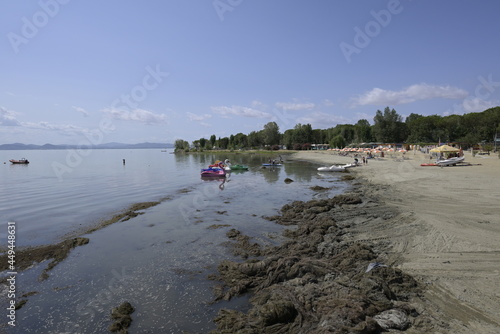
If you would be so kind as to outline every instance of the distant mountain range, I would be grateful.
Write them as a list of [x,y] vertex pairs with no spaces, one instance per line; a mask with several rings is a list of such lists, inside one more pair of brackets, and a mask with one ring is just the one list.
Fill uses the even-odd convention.
[[173,148],[174,146],[173,144],[153,143],[147,143],[149,142],[134,144],[127,144],[111,142],[112,143],[108,143],[90,146],[70,145],[59,145],[47,144],[43,145],[25,144],[20,143],[6,144],[0,144],[0,150],[47,150],[70,149],[79,149],[83,148],[102,149],[142,149],[153,148],[162,149]]

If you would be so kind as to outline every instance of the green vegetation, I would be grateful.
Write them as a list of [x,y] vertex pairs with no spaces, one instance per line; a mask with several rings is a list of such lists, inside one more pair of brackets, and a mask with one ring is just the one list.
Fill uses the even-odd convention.
[[234,150],[254,149],[277,150],[283,148],[291,150],[300,150],[313,148],[312,144],[328,144],[333,148],[342,148],[349,145],[369,142],[419,144],[445,142],[457,142],[462,144],[464,148],[482,143],[487,145],[493,141],[497,133],[500,133],[500,107],[495,107],[479,113],[472,113],[460,115],[441,116],[437,115],[425,116],[411,113],[403,122],[403,117],[394,110],[387,107],[383,111],[377,110],[372,125],[365,119],[360,120],[355,124],[340,124],[332,128],[324,129],[312,129],[310,124],[296,124],[294,128],[286,130],[281,134],[278,125],[274,122],[267,123],[261,131],[251,131],[248,135],[241,133],[218,139],[214,134],[208,139],[203,138],[193,141],[192,145],[181,139],[175,141],[175,150],[187,151],[191,150],[200,151],[217,149]]

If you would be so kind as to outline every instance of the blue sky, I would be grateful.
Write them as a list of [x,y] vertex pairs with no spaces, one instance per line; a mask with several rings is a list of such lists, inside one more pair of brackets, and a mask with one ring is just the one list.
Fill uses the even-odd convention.
[[411,113],[444,115],[477,112],[500,105],[499,26],[500,1],[430,0],[339,1],[327,0],[210,0],[88,1],[68,0],[4,1],[0,13],[0,143],[63,144],[164,142],[172,143],[177,139],[191,141],[214,134],[218,137],[261,130],[270,121],[277,122],[282,133],[300,123],[323,129],[364,119],[372,123],[375,112],[389,106],[405,117]]

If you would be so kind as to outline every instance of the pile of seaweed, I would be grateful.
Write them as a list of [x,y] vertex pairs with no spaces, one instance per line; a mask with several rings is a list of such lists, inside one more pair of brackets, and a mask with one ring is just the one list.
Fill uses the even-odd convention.
[[215,320],[217,329],[210,333],[361,333],[366,334],[387,331],[402,331],[412,328],[412,332],[424,332],[430,329],[429,320],[422,317],[412,303],[412,298],[418,298],[422,291],[417,281],[397,268],[381,264],[388,258],[383,247],[388,247],[387,243],[356,242],[350,237],[356,228],[375,219],[389,221],[396,216],[390,213],[373,199],[363,199],[359,191],[322,200],[296,201],[283,207],[280,215],[267,218],[279,224],[292,225],[284,233],[288,240],[281,245],[264,249],[236,230],[229,231],[227,236],[234,241],[233,246],[238,254],[245,258],[245,262],[224,261],[219,265],[216,279],[224,283],[215,289],[216,300],[227,300],[243,294],[251,293],[251,308],[247,313],[225,309],[221,310]]

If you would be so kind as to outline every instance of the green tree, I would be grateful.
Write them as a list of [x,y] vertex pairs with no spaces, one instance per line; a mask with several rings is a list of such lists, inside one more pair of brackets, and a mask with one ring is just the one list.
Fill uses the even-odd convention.
[[406,121],[406,123],[409,132],[408,141],[414,143],[427,143],[436,142],[440,140],[444,141],[448,141],[448,135],[446,130],[442,126],[442,117],[437,115],[428,116],[424,116],[413,114],[411,114]]
[[407,137],[407,126],[402,122],[402,118],[393,108],[392,110],[388,107],[386,107],[383,113],[378,109],[374,118],[373,134],[376,140],[380,142],[389,143],[396,143],[405,141]]
[[219,138],[218,143],[218,147],[222,149],[227,149],[229,145],[229,138],[227,137],[222,137],[224,138]]
[[293,139],[294,133],[294,129],[288,129],[283,133],[282,142],[286,147],[286,149],[290,150],[293,149],[293,143],[294,145]]
[[246,135],[242,133],[239,133],[234,136],[234,147],[239,149],[247,147],[248,145],[247,135]]
[[355,140],[360,143],[367,142],[372,142],[371,126],[367,119],[360,119],[355,125]]
[[205,149],[206,148],[207,140],[204,138],[200,138],[199,141],[200,147],[201,149]]
[[263,126],[265,127],[263,128],[262,135],[263,143],[266,145],[277,145],[280,143],[281,135],[279,131],[279,127],[276,122],[270,122]]
[[174,145],[175,149],[174,151],[184,150],[187,151],[189,150],[189,143],[186,141],[181,139],[177,139]]
[[295,125],[293,135],[293,143],[296,144],[302,144],[311,143],[312,141],[312,128],[310,124],[307,124],[303,125],[299,123]]
[[252,148],[258,148],[262,146],[263,145],[263,141],[261,137],[262,137],[260,132],[253,131],[251,132],[250,132],[247,139],[248,139],[248,146]]
[[343,136],[339,134],[333,138],[332,139],[329,144],[331,148],[343,148],[346,146],[346,142],[344,137]]
[[216,137],[215,135],[211,135],[210,140],[209,138],[211,146],[210,149],[212,149],[215,145],[216,141]]

